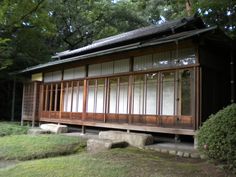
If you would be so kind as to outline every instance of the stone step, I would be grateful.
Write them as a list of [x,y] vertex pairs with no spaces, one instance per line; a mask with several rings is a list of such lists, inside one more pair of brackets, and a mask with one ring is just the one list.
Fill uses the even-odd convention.
[[66,125],[56,124],[41,124],[40,127],[42,130],[46,130],[51,132],[54,133],[58,134],[59,133],[67,133],[68,131],[68,127]]
[[144,148],[145,145],[148,145],[153,144],[153,136],[149,134],[137,133],[130,133],[119,131],[102,131],[100,132],[99,133],[99,138],[102,139],[108,139],[116,141],[123,141],[128,143],[129,145],[140,148]]
[[88,139],[87,142],[87,151],[90,153],[97,153],[103,151],[104,151],[114,148],[123,148],[128,146],[128,143],[123,141],[112,140],[108,139]]

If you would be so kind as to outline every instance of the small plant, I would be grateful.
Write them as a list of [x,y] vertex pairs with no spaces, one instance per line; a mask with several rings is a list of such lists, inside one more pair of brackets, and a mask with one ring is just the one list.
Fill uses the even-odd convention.
[[200,152],[204,153],[207,157],[221,163],[226,167],[231,170],[235,172],[236,172],[236,104],[232,104],[221,110],[214,115],[211,115],[209,118],[203,125],[200,129],[197,136],[198,136],[198,144]]
[[12,135],[28,134],[27,133],[27,132],[29,128],[29,127],[24,126],[20,126],[20,123],[16,122],[0,122],[0,137]]

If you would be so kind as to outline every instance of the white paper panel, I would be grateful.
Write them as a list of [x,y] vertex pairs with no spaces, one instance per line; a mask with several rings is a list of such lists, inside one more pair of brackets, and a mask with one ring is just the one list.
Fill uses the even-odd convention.
[[88,77],[89,76],[97,76],[101,75],[101,64],[91,64],[93,65],[89,65]]
[[164,75],[163,78],[162,99],[162,115],[173,115],[174,113],[174,101],[175,103],[174,96],[174,75],[172,72],[169,76],[169,74]]
[[129,59],[124,59],[122,60],[118,60],[114,61],[114,73],[116,73],[129,72]]
[[143,55],[145,56],[134,57],[134,71],[144,70],[151,69],[152,67],[152,55]]
[[83,65],[82,67],[78,67],[74,68],[74,74],[73,78],[76,79],[80,78],[84,78],[86,75],[85,67]]
[[73,77],[74,73],[74,69],[72,68],[70,69],[68,69],[64,70],[64,74],[63,79],[65,80],[69,80],[74,79],[74,75]]
[[104,62],[106,63],[102,63],[102,73],[100,74],[104,75],[108,75],[113,74],[113,62]]

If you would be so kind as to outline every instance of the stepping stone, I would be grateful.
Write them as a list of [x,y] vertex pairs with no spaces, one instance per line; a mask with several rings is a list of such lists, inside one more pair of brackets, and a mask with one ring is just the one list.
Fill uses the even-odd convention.
[[68,131],[68,127],[66,125],[54,124],[41,124],[40,127],[41,129],[52,132],[53,133],[59,134],[60,133],[67,133]]
[[119,131],[102,131],[100,132],[99,133],[99,138],[102,139],[108,139],[113,140],[124,141],[128,143],[129,145],[140,148],[144,148],[145,145],[148,145],[153,144],[153,136],[149,134],[137,133],[130,133]]
[[114,141],[107,139],[89,139],[87,142],[87,151],[91,153],[96,153],[108,150],[114,148],[121,148],[126,147],[129,145],[126,142],[122,141]]

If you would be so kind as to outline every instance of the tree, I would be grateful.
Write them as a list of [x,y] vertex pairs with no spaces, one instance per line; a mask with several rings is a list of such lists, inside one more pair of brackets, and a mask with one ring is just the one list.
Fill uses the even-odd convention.
[[143,18],[137,15],[133,9],[132,4],[127,1],[119,1],[115,3],[111,1],[104,0],[100,1],[92,0],[88,1],[80,0],[52,0],[49,9],[50,14],[56,26],[58,32],[55,41],[55,45],[57,45],[58,50],[61,51],[69,49],[70,50],[81,47],[87,45],[91,43],[95,40],[131,30],[148,24]]

